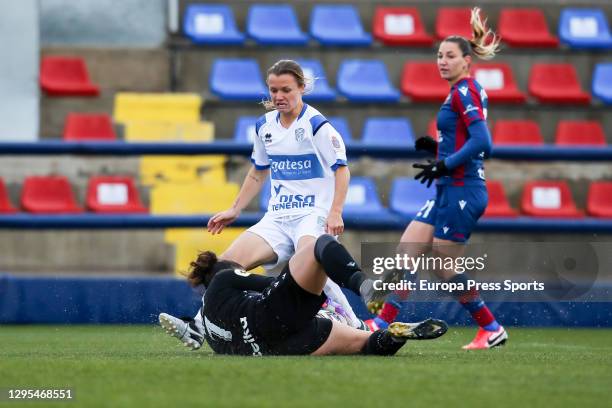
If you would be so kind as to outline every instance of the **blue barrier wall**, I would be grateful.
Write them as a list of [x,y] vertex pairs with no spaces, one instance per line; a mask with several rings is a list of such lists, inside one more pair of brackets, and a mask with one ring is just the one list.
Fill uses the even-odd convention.
[[[192,316],[200,305],[200,295],[194,292],[183,280],[171,278],[126,278],[52,277],[0,275],[0,324],[18,324],[41,323],[46,324],[155,323],[160,312],[167,312],[181,316]],[[612,302],[490,302],[489,306],[504,325],[512,326],[612,327]],[[471,318],[457,302],[407,302],[398,319],[406,321],[421,320],[430,316],[443,318],[453,325],[473,325]],[[363,318],[369,317],[366,308],[354,294],[346,292],[357,314]]]

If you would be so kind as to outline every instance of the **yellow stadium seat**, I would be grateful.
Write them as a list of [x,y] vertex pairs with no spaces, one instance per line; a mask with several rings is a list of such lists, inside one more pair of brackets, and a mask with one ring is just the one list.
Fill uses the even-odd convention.
[[217,155],[199,155],[197,156],[142,156],[140,162],[140,182],[144,185],[151,185],[162,182],[163,183],[171,182],[177,184],[184,183],[203,182],[226,183],[226,172],[225,165],[227,160],[227,156]]
[[125,123],[125,128],[124,137],[126,141],[133,142],[209,142],[214,140],[214,122],[181,123],[165,121],[156,121],[130,120]]
[[114,121],[124,123],[131,121],[159,121],[189,123],[200,122],[200,110],[202,103],[202,99],[200,95],[191,93],[117,93],[115,97],[114,110]]
[[238,193],[239,189],[238,184],[232,183],[221,184],[212,182],[204,183],[191,183],[185,184],[163,183],[158,183],[153,186],[151,190],[151,195],[150,204],[152,214],[201,214],[212,213],[224,210],[230,207],[233,203]]
[[[213,236],[205,230],[204,224],[202,228],[194,229],[174,228],[165,230],[165,242],[175,245],[175,259],[174,270],[176,275],[186,276],[191,261],[195,260],[199,252],[205,250],[210,250],[219,255],[228,248],[231,243],[243,232],[247,229],[243,228],[227,228],[221,234]],[[264,274],[265,272],[261,266],[252,271],[253,273]]]

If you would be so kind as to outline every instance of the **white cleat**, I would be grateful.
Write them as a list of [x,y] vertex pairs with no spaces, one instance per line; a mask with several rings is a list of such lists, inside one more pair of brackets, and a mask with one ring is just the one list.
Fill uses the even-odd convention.
[[194,322],[190,322],[173,316],[166,313],[161,313],[159,316],[159,323],[166,332],[168,334],[180,340],[184,346],[189,348],[192,350],[197,350],[202,346],[204,339],[204,335],[199,332]]

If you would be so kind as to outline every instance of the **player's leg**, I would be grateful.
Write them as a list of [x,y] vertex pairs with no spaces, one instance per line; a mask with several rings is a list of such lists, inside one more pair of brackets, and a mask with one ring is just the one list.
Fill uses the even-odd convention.
[[238,236],[232,243],[218,258],[221,259],[235,262],[243,266],[245,270],[249,270],[266,263],[272,263],[277,259],[277,255],[270,244],[262,236],[247,230]]
[[[462,187],[446,186],[443,199],[446,205],[439,207],[434,235],[433,256],[456,258],[462,256],[465,250],[465,246],[479,218],[485,210],[487,203],[487,193],[485,187]],[[470,314],[479,327],[478,333],[473,341],[463,349],[478,349],[491,348],[505,343],[508,337],[506,331],[496,320],[494,316],[481,297],[476,289],[454,292],[455,297]],[[465,273],[458,274],[453,270],[443,270],[435,271],[440,279],[467,287],[469,274]]]

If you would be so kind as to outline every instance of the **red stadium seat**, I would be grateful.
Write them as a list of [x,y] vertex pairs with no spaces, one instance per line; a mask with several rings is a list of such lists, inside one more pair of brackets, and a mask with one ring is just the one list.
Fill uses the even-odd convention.
[[69,141],[115,141],[117,136],[113,128],[112,121],[108,114],[93,114],[69,113],[66,118],[63,136],[64,140]]
[[538,123],[530,120],[498,120],[493,127],[493,143],[496,145],[542,145],[544,142]]
[[523,190],[521,205],[521,209],[522,213],[532,216],[543,217],[575,218],[580,218],[584,216],[576,207],[568,184],[564,181],[532,181],[526,183]]
[[43,58],[41,65],[40,76],[40,81],[41,87],[49,96],[95,96],[99,95],[99,88],[90,81],[86,66],[84,60],[78,57],[48,56]]
[[462,7],[458,8],[452,7],[439,7],[435,24],[435,33],[438,39],[442,40],[448,36],[457,35],[462,36],[468,39],[472,37],[472,31],[470,23],[471,11],[470,7]]
[[577,73],[573,65],[566,63],[553,64],[537,63],[532,66],[529,79],[529,93],[538,99],[542,103],[547,103],[586,104],[590,103],[591,96],[582,90]]
[[436,140],[438,139],[437,128],[437,118],[433,118],[428,124],[427,134]]
[[599,146],[606,145],[606,140],[601,123],[597,121],[584,121],[560,120],[557,126],[555,138],[555,143],[558,145],[597,145]]
[[559,42],[557,38],[550,34],[544,14],[540,9],[534,8],[507,8],[501,10],[498,25],[500,35],[503,40],[510,45],[516,47],[557,47]]
[[594,217],[608,218],[612,218],[612,181],[598,181],[591,183],[589,189],[587,197],[587,214]]
[[86,205],[89,210],[99,213],[147,213],[148,209],[143,206],[137,189],[131,177],[117,176],[96,176],[89,179],[86,202]]
[[83,210],[77,206],[70,184],[67,178],[63,176],[47,176],[41,177],[37,176],[33,176],[25,179],[22,191],[21,200],[21,205],[24,210],[33,213],[47,213],[51,214],[74,213],[79,213]]
[[0,214],[7,214],[17,212],[10,202],[7,189],[4,182],[2,178],[0,178]]
[[472,69],[473,75],[479,84],[485,89],[490,101],[494,102],[513,103],[525,103],[526,97],[518,88],[511,69],[509,65],[505,63],[486,63],[474,65]]
[[373,34],[376,39],[387,45],[403,45],[426,46],[431,46],[433,42],[433,38],[426,32],[418,9],[413,7],[377,7],[373,19]]
[[441,103],[448,95],[450,91],[449,86],[447,81],[443,80],[440,76],[436,63],[424,62],[407,62],[404,66],[401,81],[401,89],[403,93],[414,101],[425,102],[436,102]]
[[512,208],[511,208],[505,193],[504,188],[502,183],[498,181],[486,181],[489,200],[484,215],[486,217],[515,217],[518,213]]

